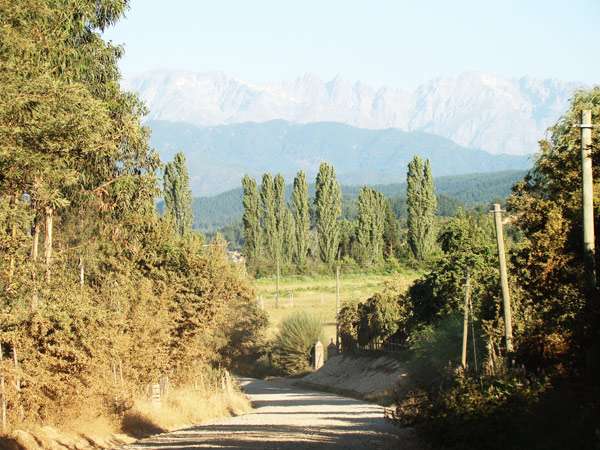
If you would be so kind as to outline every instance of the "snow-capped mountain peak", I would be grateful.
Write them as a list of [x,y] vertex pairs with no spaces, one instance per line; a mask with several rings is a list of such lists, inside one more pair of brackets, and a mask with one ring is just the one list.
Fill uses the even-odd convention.
[[301,123],[327,121],[374,129],[391,127],[409,131],[425,131],[449,138],[461,145],[483,149],[493,153],[525,154],[536,151],[538,142],[547,128],[567,109],[570,96],[582,85],[554,80],[539,80],[527,77],[514,79],[481,72],[466,72],[456,77],[440,78],[429,81],[411,92],[385,86],[375,88],[360,81],[350,82],[339,75],[326,82],[314,74],[307,73],[291,81],[260,84],[247,82],[220,72],[200,73],[162,70],[145,73],[123,81],[125,88],[138,92],[149,108],[149,120],[165,120],[207,126],[247,122],[261,122],[278,119]]

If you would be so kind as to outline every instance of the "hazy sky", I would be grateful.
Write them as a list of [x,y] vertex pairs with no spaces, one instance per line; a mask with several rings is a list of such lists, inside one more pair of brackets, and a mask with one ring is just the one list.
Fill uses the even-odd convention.
[[246,80],[258,82],[291,79],[310,71],[327,80],[338,74],[348,79],[411,88],[428,79],[440,76],[451,76],[467,70],[487,71],[507,76],[529,75],[541,78],[555,78],[592,84],[600,83],[600,60],[596,52],[596,44],[600,39],[600,0],[297,0],[134,0],[126,18],[106,33],[106,37],[125,46],[126,53],[121,65],[124,74],[131,74],[153,69],[181,69],[195,71],[219,70]]

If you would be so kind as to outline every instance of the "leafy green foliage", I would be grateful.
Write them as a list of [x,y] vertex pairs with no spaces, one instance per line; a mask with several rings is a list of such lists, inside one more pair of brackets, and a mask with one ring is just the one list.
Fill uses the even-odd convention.
[[[117,60],[122,50],[102,40],[101,31],[121,17],[127,5],[126,1],[65,1],[27,0],[20,2],[0,1],[0,86],[3,94],[0,98],[0,345],[3,359],[0,369],[6,382],[9,424],[15,427],[24,422],[62,423],[82,414],[122,416],[136,396],[143,395],[148,384],[167,374],[175,385],[189,382],[209,364],[228,363],[252,351],[266,323],[253,304],[253,294],[244,273],[228,261],[222,239],[205,246],[203,236],[186,232],[191,224],[189,187],[183,157],[176,157],[165,176],[168,208],[175,213],[175,221],[156,216],[154,202],[159,190],[155,174],[161,163],[148,145],[148,132],[140,124],[145,109],[134,96],[120,91]],[[227,346],[235,344],[238,352],[229,352]],[[38,254],[44,249],[44,265]],[[249,325],[243,333],[238,326]]]

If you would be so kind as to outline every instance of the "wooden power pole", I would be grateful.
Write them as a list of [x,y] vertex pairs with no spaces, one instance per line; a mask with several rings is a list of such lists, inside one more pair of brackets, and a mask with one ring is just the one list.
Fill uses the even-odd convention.
[[493,210],[495,221],[499,262],[500,278],[503,301],[505,329],[505,336],[507,352],[513,352],[512,331],[512,316],[508,283],[506,260],[504,244],[502,218],[502,212],[500,204],[494,204],[494,210]]
[[592,136],[592,119],[591,110],[583,110],[582,114],[580,127],[581,133],[581,151],[582,173],[582,196],[583,218],[583,238],[586,266],[591,287],[596,287],[595,261],[594,209],[593,200],[593,178],[591,152]]
[[467,274],[465,289],[464,317],[463,326],[463,335],[462,348],[461,363],[464,370],[467,366],[467,353],[468,331],[468,323],[470,299],[470,274],[468,271]]

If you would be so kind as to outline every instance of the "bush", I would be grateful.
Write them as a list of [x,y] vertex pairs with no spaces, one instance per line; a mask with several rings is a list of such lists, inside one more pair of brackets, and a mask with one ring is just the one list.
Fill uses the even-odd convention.
[[322,328],[323,324],[322,319],[304,312],[300,312],[292,315],[285,319],[282,323],[274,344],[272,356],[274,366],[289,375],[302,373],[308,371],[310,367],[311,351],[315,343],[319,340],[323,342]]
[[340,310],[337,316],[337,325],[341,343],[342,351],[351,351],[355,350],[358,339],[358,335],[357,331],[360,318],[359,316],[357,303],[350,303],[344,305]]
[[[411,352],[411,359],[409,363],[415,380],[419,380],[421,387],[427,387],[438,382],[447,372],[449,368],[456,367],[460,364],[463,325],[462,318],[457,315],[451,315],[441,320],[434,325],[423,325],[412,332],[409,339],[409,344]],[[472,351],[471,335],[469,337],[469,351]]]

